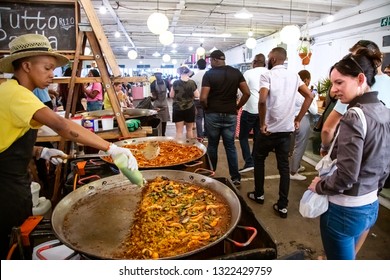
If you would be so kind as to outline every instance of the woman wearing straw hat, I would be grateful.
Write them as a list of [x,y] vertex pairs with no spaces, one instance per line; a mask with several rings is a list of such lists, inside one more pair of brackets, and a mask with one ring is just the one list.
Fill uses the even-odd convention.
[[184,124],[186,127],[186,138],[190,139],[194,138],[193,131],[194,126],[195,122],[195,107],[194,98],[199,98],[199,92],[195,82],[189,78],[193,73],[187,66],[183,65],[177,69],[177,73],[180,74],[180,79],[176,80],[173,84],[170,91],[170,97],[173,98],[173,108],[172,119],[175,124],[176,130],[176,138],[180,139],[183,138],[183,134]]
[[8,250],[9,242],[9,237],[12,227],[21,225],[28,216],[32,215],[32,203],[30,185],[30,179],[27,166],[33,156],[50,160],[56,165],[62,162],[61,156],[65,155],[63,151],[34,146],[37,135],[37,129],[43,125],[48,126],[64,138],[105,151],[110,155],[125,153],[128,157],[128,167],[133,170],[138,168],[136,160],[128,149],[121,148],[104,140],[95,134],[72,121],[61,117],[44,105],[31,91],[35,88],[45,88],[51,83],[54,76],[53,72],[56,67],[63,66],[69,62],[68,58],[53,51],[48,40],[45,36],[36,34],[27,34],[17,37],[9,43],[10,55],[0,59],[0,72],[7,73],[14,73],[13,77],[0,85],[0,94],[1,98],[0,107],[0,235],[0,249],[1,259],[5,258]]

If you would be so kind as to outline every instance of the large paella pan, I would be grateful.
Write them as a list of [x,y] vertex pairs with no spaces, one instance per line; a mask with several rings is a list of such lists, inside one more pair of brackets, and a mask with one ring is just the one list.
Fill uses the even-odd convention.
[[[140,169],[163,168],[186,164],[198,160],[206,154],[207,148],[201,143],[194,139],[179,140],[172,137],[166,137],[159,136],[155,137],[146,137],[129,139],[115,142],[116,145],[130,149],[136,158]],[[148,159],[144,157],[143,151],[147,145],[152,142],[155,143],[159,146],[159,152],[157,157],[153,159]],[[108,156],[102,156],[102,159],[112,164],[112,159]]]
[[[125,254],[118,254],[119,250],[123,250],[123,242],[129,235],[129,230],[132,225],[143,190],[131,184],[121,175],[114,175],[88,184],[74,191],[61,200],[53,211],[52,220],[53,229],[58,239],[72,249],[92,258],[113,259],[127,258]],[[167,257],[161,257],[161,259],[170,258],[182,258],[199,252],[214,245],[227,238],[231,231],[236,227],[241,215],[241,206],[237,195],[228,187],[215,179],[198,174],[183,171],[169,170],[148,170],[142,172],[145,179],[151,181],[162,174],[172,180],[198,185],[205,190],[210,190],[225,200],[230,212],[229,219],[220,222],[226,223],[226,230],[218,238],[199,248]],[[185,223],[182,219],[179,223]]]

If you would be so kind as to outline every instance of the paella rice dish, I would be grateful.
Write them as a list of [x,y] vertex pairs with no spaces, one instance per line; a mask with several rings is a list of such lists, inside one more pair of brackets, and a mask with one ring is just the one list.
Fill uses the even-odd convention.
[[122,243],[114,257],[121,259],[154,259],[174,257],[199,249],[219,239],[228,231],[231,221],[231,212],[228,204],[222,196],[207,188],[188,182],[170,180],[164,177],[159,177],[148,182],[143,190],[142,197],[131,228],[128,235]]
[[[139,168],[145,168],[158,167],[178,165],[199,159],[203,155],[203,151],[199,147],[192,145],[187,145],[178,143],[174,141],[159,141],[158,144],[160,148],[159,153],[154,159],[146,159],[142,151],[146,148],[147,142],[135,144],[127,144],[122,146],[122,147],[130,149],[134,156],[137,160]],[[103,156],[102,159],[111,163],[114,163],[110,156]]]

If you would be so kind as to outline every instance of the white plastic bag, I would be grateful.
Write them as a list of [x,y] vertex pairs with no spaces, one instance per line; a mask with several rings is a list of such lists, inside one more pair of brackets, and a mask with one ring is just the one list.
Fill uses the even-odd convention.
[[332,160],[330,157],[330,155],[329,153],[326,155],[316,164],[315,168],[318,172],[320,177],[332,175],[337,168],[337,159]]
[[303,217],[308,218],[315,218],[326,212],[328,208],[328,197],[327,195],[323,195],[317,194],[317,193],[310,190],[306,190],[303,195],[300,201],[299,210],[300,213]]

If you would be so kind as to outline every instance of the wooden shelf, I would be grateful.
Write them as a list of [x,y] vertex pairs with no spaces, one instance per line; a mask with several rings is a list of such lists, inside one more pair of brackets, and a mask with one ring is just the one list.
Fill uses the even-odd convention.
[[[115,129],[107,131],[95,132],[97,135],[104,139],[119,139],[123,138],[123,137],[118,128]],[[149,134],[152,134],[152,127],[150,126],[144,126],[133,132],[129,132],[130,136],[129,138],[136,138],[145,137]],[[62,137],[58,135],[54,135],[56,136],[38,136],[37,138],[37,142],[56,142],[60,141]]]
[[[145,82],[148,80],[144,77],[118,77],[116,78],[111,78],[112,82],[131,82],[136,83],[141,82]],[[101,77],[75,77],[75,84],[80,83],[89,83],[98,82],[102,83],[103,81]],[[69,84],[71,79],[71,77],[57,77],[53,79],[53,83],[56,84]]]

